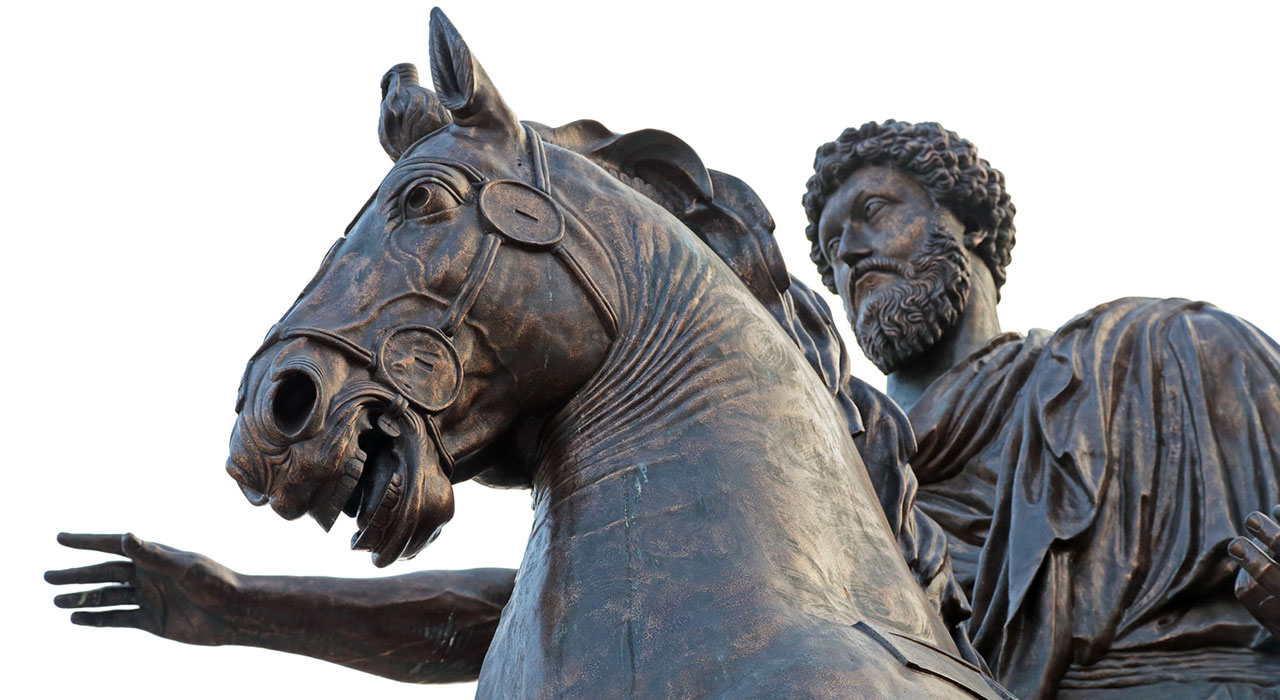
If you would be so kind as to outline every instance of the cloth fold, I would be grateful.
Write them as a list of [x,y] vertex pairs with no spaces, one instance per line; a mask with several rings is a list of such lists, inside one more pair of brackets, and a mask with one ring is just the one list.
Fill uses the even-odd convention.
[[[910,462],[919,481],[918,507],[945,530],[956,578],[971,602],[970,637],[998,678],[1021,698],[1048,698],[1069,669],[1086,668],[1118,654],[1210,647],[1257,649],[1271,640],[1233,596],[1236,564],[1224,551],[1249,513],[1280,501],[1280,346],[1248,323],[1201,302],[1128,298],[1095,307],[1052,333],[1004,334],[936,380],[909,414],[918,447]],[[1127,670],[1152,682],[1192,683],[1165,664]],[[1262,654],[1257,661],[1276,670],[1266,697],[1280,689],[1280,655]]]

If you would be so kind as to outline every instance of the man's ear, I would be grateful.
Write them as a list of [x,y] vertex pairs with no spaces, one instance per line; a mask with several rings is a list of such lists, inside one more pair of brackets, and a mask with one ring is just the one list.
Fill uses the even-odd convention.
[[988,240],[992,236],[989,232],[979,229],[966,226],[963,240],[964,246],[968,249],[976,251],[981,244]]

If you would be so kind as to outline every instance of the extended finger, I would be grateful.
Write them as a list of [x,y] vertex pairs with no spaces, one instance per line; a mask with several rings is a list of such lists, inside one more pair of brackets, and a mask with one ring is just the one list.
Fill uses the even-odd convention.
[[129,627],[141,629],[143,620],[140,610],[112,610],[100,612],[76,612],[71,615],[71,622],[76,625],[100,627]]
[[1253,512],[1245,519],[1245,527],[1258,541],[1262,542],[1273,555],[1280,554],[1280,525],[1270,518],[1259,512]]
[[55,596],[54,601],[55,606],[62,608],[105,607],[123,605],[138,605],[138,597],[136,589],[131,586],[110,586],[97,589]]
[[125,556],[121,543],[122,535],[116,534],[91,534],[59,533],[57,537],[59,544],[73,548],[97,551],[120,556]]
[[180,561],[180,557],[187,553],[155,543],[143,540],[130,533],[122,536],[121,541],[123,553],[145,569],[154,571],[171,576],[177,576],[182,574],[185,567],[184,563]]
[[1228,550],[1231,555],[1240,561],[1242,567],[1264,588],[1273,593],[1280,593],[1280,566],[1266,554],[1252,541],[1243,537],[1237,537],[1230,544]]
[[90,583],[127,583],[133,580],[134,566],[131,562],[119,561],[61,570],[54,570],[45,572],[44,577],[47,582],[56,585]]

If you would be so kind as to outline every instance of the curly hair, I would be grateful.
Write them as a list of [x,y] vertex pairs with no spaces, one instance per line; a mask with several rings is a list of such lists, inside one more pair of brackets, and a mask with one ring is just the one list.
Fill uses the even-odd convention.
[[934,122],[914,124],[888,120],[883,123],[869,122],[856,129],[846,129],[836,141],[824,144],[815,152],[814,175],[809,178],[803,201],[808,221],[805,233],[811,244],[810,258],[818,268],[824,284],[836,294],[831,266],[819,242],[818,222],[827,200],[850,174],[863,166],[889,163],[912,176],[931,194],[935,202],[946,206],[964,224],[967,232],[983,232],[988,234],[974,246],[967,234],[966,244],[975,249],[991,271],[998,293],[1006,278],[1005,268],[1011,260],[1011,250],[1015,242],[1013,219],[1016,211],[1006,190],[1003,174],[977,155],[976,146]]

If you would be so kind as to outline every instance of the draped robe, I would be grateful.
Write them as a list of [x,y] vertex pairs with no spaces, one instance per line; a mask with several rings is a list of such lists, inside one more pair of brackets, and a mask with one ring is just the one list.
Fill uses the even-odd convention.
[[[1002,335],[934,381],[890,440],[908,455],[918,483],[917,517],[941,526],[957,581],[973,607],[968,634],[997,677],[1020,698],[1280,697],[1280,651],[1232,594],[1237,566],[1225,550],[1249,513],[1280,501],[1280,346],[1251,325],[1204,302],[1128,298],[1095,307],[1054,332]],[[867,458],[869,469],[893,469],[886,461]],[[871,401],[893,418],[894,407]]]

